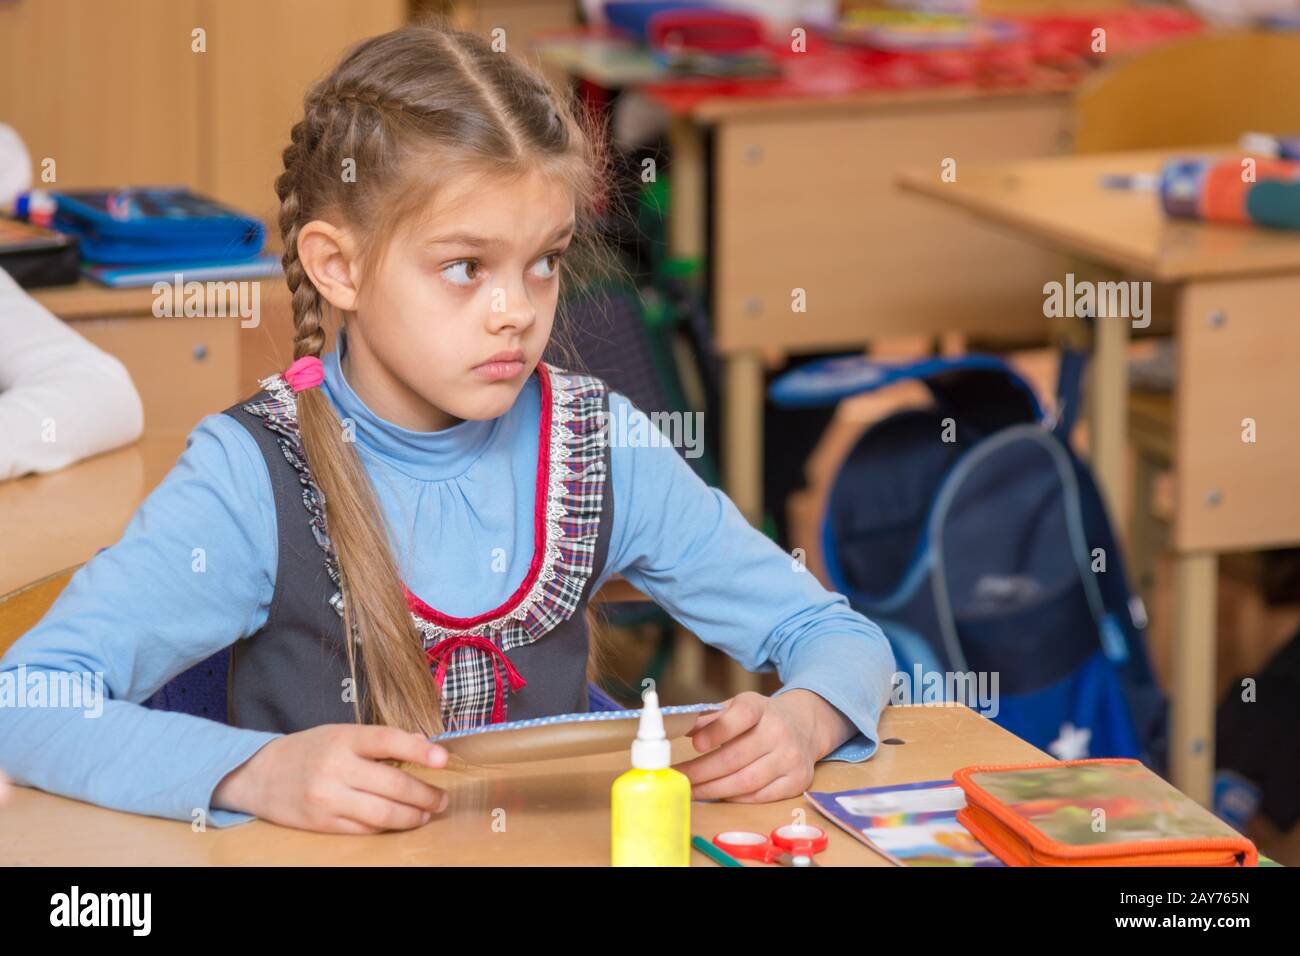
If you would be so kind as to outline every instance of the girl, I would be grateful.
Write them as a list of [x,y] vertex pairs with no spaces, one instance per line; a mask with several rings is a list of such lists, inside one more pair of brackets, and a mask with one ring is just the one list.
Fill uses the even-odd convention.
[[[606,422],[618,415],[632,423],[618,434],[649,434],[646,416],[600,382],[544,363],[559,291],[560,265],[591,232],[602,155],[564,102],[525,65],[468,32],[413,26],[360,43],[308,94],[278,181],[286,279],[293,295],[295,362],[250,400],[200,422],[175,468],[143,504],[120,540],[81,568],[47,616],[6,655],[2,669],[103,675],[107,698],[96,720],[65,707],[0,707],[0,763],[20,782],[116,808],[225,825],[255,817],[318,831],[365,833],[419,826],[445,806],[447,796],[397,765],[445,766],[447,753],[426,738],[444,729],[587,709],[587,600],[613,574],[622,573],[688,628],[753,671],[777,670],[784,683],[777,695],[740,694],[692,730],[699,756],[683,764],[697,799],[776,800],[802,792],[818,759],[870,757],[894,662],[881,632],[746,523],[723,493],[706,486],[664,440],[613,448]],[[230,648],[227,722],[139,706],[175,675]],[[335,347],[322,356],[326,311],[342,314]]]

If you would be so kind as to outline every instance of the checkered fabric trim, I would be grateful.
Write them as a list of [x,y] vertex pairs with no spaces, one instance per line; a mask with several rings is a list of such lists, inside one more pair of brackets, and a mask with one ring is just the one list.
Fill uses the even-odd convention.
[[324,565],[328,576],[336,589],[329,602],[341,619],[344,607],[337,561],[327,532],[324,509],[324,495],[315,483],[302,451],[294,393],[282,376],[277,374],[261,380],[260,385],[269,393],[266,398],[243,404],[242,409],[262,419],[266,427],[278,435],[277,443],[287,461],[293,468],[302,487],[302,497],[314,538],[324,553]]
[[[548,460],[544,499],[534,502],[546,539],[537,544],[541,565],[528,589],[507,604],[461,628],[412,611],[412,621],[422,636],[426,654],[447,640],[457,644],[446,653],[440,697],[444,727],[452,731],[505,720],[506,687],[522,686],[522,681],[505,660],[504,651],[534,642],[571,617],[580,608],[582,593],[592,574],[606,478],[605,451],[608,439],[605,408],[607,386],[598,378],[569,373],[543,362],[536,371],[544,379],[542,421],[549,415]],[[242,406],[276,433],[283,453],[298,474],[313,533],[325,556],[325,569],[337,589],[330,603],[341,617],[343,608],[337,565],[325,526],[322,492],[315,484],[303,454],[297,425],[295,396],[281,375],[261,380],[269,397]],[[484,639],[497,649],[490,653],[481,646]]]

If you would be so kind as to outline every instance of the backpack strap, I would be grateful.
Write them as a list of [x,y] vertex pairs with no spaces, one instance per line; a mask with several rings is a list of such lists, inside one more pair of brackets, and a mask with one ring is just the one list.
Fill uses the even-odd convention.
[[1088,358],[1087,353],[1079,349],[1066,347],[1061,350],[1056,391],[1056,415],[1052,429],[1055,436],[1063,443],[1068,445],[1070,434],[1077,420],[1082,400],[1082,381]]

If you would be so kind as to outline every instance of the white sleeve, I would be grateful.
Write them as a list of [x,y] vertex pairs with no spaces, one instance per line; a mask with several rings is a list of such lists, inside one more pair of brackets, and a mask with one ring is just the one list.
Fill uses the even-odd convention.
[[4,270],[0,268],[0,481],[28,473],[58,470],[77,460],[133,442],[143,430],[143,407],[138,393],[123,363],[92,344],[24,292]]

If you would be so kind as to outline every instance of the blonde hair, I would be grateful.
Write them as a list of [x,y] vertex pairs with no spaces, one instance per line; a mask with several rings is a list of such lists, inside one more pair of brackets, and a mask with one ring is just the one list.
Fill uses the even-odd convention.
[[[483,38],[436,20],[370,38],[352,47],[333,70],[306,93],[303,119],[294,125],[276,185],[285,277],[292,296],[295,358],[320,355],[327,341],[322,317],[326,304],[297,257],[298,230],[315,218],[348,225],[357,240],[363,275],[371,271],[392,232],[429,206],[440,184],[465,173],[517,174],[540,167],[573,191],[577,225],[564,277],[605,274],[612,259],[597,238],[596,219],[607,171],[605,145],[598,127],[533,69],[512,55],[495,52]],[[432,734],[442,731],[438,692],[405,601],[386,523],[363,466],[334,409],[320,389],[308,389],[297,395],[299,425],[305,452],[324,498],[328,532],[337,556],[344,602],[344,634],[360,636],[361,652],[345,638],[354,686],[365,686],[354,708],[357,719]],[[355,177],[342,176],[347,160],[354,162]]]

